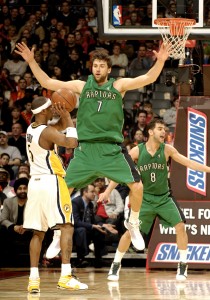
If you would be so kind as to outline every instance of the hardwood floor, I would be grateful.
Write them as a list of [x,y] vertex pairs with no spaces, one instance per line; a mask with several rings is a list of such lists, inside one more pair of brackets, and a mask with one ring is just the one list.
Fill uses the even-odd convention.
[[107,279],[108,268],[96,269],[92,268],[80,269],[76,269],[76,274],[81,281],[89,285],[89,289],[84,291],[70,291],[58,290],[56,287],[60,273],[60,269],[44,269],[40,270],[41,284],[41,294],[33,296],[28,294],[26,290],[28,281],[28,269],[18,269],[4,269],[0,270],[0,299],[9,300],[21,300],[23,299],[32,300],[94,300],[98,299],[105,300],[131,300],[135,299],[150,300],[158,299],[165,300],[177,299],[184,300],[188,299],[191,300],[197,299],[202,300],[210,299],[210,273],[207,271],[194,271],[190,270],[187,281],[183,283],[177,282],[175,278],[175,271],[167,270],[168,271],[159,270],[147,272],[144,268],[122,268],[120,274],[120,278],[119,282],[108,282]]

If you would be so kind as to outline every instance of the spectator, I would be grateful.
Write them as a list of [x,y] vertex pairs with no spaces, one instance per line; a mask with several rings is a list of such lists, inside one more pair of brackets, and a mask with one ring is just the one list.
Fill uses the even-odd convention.
[[7,132],[3,131],[0,131],[0,154],[3,153],[7,153],[11,156],[10,157],[9,165],[12,166],[13,172],[14,170],[14,175],[16,176],[18,168],[19,164],[20,166],[21,158],[22,160],[21,154],[18,148],[13,146],[8,145],[8,136]]
[[159,116],[153,112],[153,110],[152,103],[148,101],[145,101],[143,104],[143,111],[144,109],[147,113],[147,117],[146,121],[147,125],[151,120],[153,118],[158,118]]
[[141,130],[144,136],[144,141],[146,141],[147,133],[147,126],[146,122],[147,116],[147,112],[144,110],[140,110],[137,115],[137,121],[134,126],[131,130],[131,139],[132,141],[134,137],[134,133],[137,131],[135,130]]
[[87,25],[90,27],[92,27],[94,32],[96,33],[97,31],[98,24],[97,20],[96,11],[94,7],[89,7],[88,10],[87,19],[86,17]]
[[79,54],[79,56],[82,56],[83,52],[83,47],[80,45],[76,45],[75,40],[75,34],[71,32],[71,34],[70,32],[67,36],[67,43],[65,49],[65,50],[67,54],[67,56],[70,54],[71,50],[76,49]]
[[169,6],[165,13],[165,18],[176,18],[176,2],[173,1],[169,3]]
[[5,62],[3,67],[9,70],[11,79],[15,79],[17,77],[22,77],[26,71],[28,64],[24,61],[21,60],[19,55],[13,51],[12,51],[11,55],[11,59],[9,59]]
[[[8,32],[6,36],[9,41],[10,41],[11,47],[11,48],[12,53],[15,48],[16,43],[19,38],[19,34],[18,34],[16,26],[13,25],[9,25],[8,28]],[[10,19],[10,24],[11,24],[11,20]]]
[[133,144],[136,145],[140,144],[140,143],[144,142],[144,137],[143,132],[139,129],[137,129],[134,133]]
[[9,103],[9,107],[11,108],[15,108],[13,107],[18,106],[18,101],[24,98],[25,96],[26,88],[27,84],[25,79],[22,76],[18,81],[18,83],[15,89],[16,90],[12,90],[10,96]]
[[74,230],[74,240],[76,248],[77,255],[79,262],[80,266],[84,260],[84,258],[89,252],[89,246],[93,241],[94,245],[95,263],[95,267],[102,267],[102,255],[105,250],[105,232],[100,225],[95,223],[94,208],[93,202],[95,199],[95,189],[93,185],[89,185],[81,190],[81,195],[73,199],[72,202],[75,229]]
[[150,25],[151,27],[152,23],[152,4],[150,3],[148,4],[147,4],[145,16],[143,17],[141,21],[141,25]]
[[163,119],[167,126],[171,127],[175,127],[176,125],[177,112],[178,110],[179,104],[179,100],[178,98],[174,98],[172,102],[172,107],[166,110],[166,111],[163,115]]
[[0,217],[0,221],[1,227],[0,226],[1,245],[0,249],[1,253],[0,257],[1,261],[1,265],[12,266],[16,265],[19,260],[18,255],[23,252],[27,253],[29,258],[29,244],[33,233],[30,231],[26,231],[23,227],[23,217],[24,209],[27,199],[27,193],[28,179],[23,178],[16,180],[14,188],[16,195],[15,197],[5,199],[4,201],[2,213]]
[[30,168],[29,164],[25,163],[21,163],[19,167],[18,168],[17,174],[15,178],[16,179],[10,180],[9,184],[12,188],[13,187],[16,180],[23,177],[30,179]]
[[5,131],[10,132],[12,131],[12,125],[16,123],[20,123],[21,124],[23,129],[23,133],[25,133],[28,126],[27,124],[21,115],[21,107],[19,106],[14,106],[11,111],[10,113],[11,114],[7,116],[7,121],[4,127],[6,128]]
[[1,91],[3,93],[4,93],[6,98],[9,99],[12,91],[13,93],[16,89],[17,84],[16,83],[13,79],[11,79],[9,70],[6,68],[2,68],[0,75]]
[[4,97],[1,93],[0,96],[0,130],[5,130],[8,116],[9,112],[7,103],[4,101]]
[[0,67],[3,67],[4,64],[7,60],[11,52],[11,45],[9,41],[3,36],[1,32],[0,33],[0,54],[1,56]]
[[[58,11],[57,17],[58,21],[59,21],[63,22],[64,26],[66,26],[68,28],[68,32],[69,32],[75,29],[77,24],[77,19],[78,19],[76,15],[70,12],[70,5],[68,1],[63,1],[61,5],[60,11]],[[71,23],[71,28],[70,26]]]
[[10,157],[8,153],[4,153],[0,154],[0,168],[2,168],[6,170],[9,174],[10,180],[13,180],[14,178],[14,173],[11,166],[9,165]]
[[21,123],[18,123],[18,122],[12,125],[12,134],[9,138],[8,141],[8,145],[13,146],[19,149],[22,158],[21,161],[25,161],[27,160],[26,145],[26,141],[25,137],[22,136],[23,131]]
[[[99,224],[103,223],[115,225],[117,227],[118,227],[120,219],[121,214],[124,210],[124,206],[123,201],[119,193],[116,189],[113,189],[113,190],[110,195],[110,198],[103,202],[99,202],[97,205],[96,213],[95,218],[96,223]],[[98,194],[99,194],[105,191],[106,184],[105,183],[105,178],[99,178],[94,181],[94,185],[97,190],[98,188]],[[116,233],[118,232],[111,231],[111,233]]]
[[33,77],[31,72],[26,71],[24,74],[23,78],[26,80],[26,89],[31,89],[35,91],[40,85],[40,84],[36,82],[38,81],[35,81]]
[[47,2],[42,2],[40,6],[40,10],[41,14],[40,19],[40,23],[43,28],[48,28],[50,26],[52,17],[49,6]]
[[[10,198],[14,196],[15,195],[13,187],[12,188],[9,184],[10,178],[9,172],[3,168],[0,168],[0,191],[4,194],[6,198]],[[3,203],[4,199],[1,198],[1,206]]]
[[[154,61],[153,60],[151,57],[147,57],[146,54],[147,49],[145,44],[141,44],[139,47],[137,55],[137,57],[132,60],[129,67],[129,75],[132,77],[134,77],[138,75],[138,71],[145,70],[149,70],[152,66]],[[140,76],[140,71],[139,74]]]
[[121,47],[119,43],[115,43],[113,46],[113,50],[111,51],[114,53],[110,56],[112,64],[112,67],[116,67],[125,68],[128,66],[128,59],[126,54],[122,53],[121,52]]
[[66,76],[68,76],[68,80],[73,80],[77,79],[82,75],[84,74],[84,68],[82,60],[81,61],[78,51],[75,49],[77,48],[74,48],[70,50],[70,54],[68,59],[66,62]]

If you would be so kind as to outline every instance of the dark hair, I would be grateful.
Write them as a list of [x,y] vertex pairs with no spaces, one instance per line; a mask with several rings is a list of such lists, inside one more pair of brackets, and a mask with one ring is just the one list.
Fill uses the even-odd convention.
[[81,188],[80,193],[81,196],[83,196],[84,192],[88,192],[88,186]]
[[166,125],[165,124],[165,122],[161,119],[157,119],[155,118],[151,120],[147,125],[147,131],[151,130],[149,129],[153,130],[155,128],[156,124]]
[[47,99],[45,97],[41,96],[36,98],[32,101],[32,105],[31,108],[32,110],[37,108],[41,106],[47,102]]
[[3,156],[7,156],[10,160],[10,155],[7,153],[1,153],[0,156],[1,159]]
[[93,53],[91,60],[92,64],[94,61],[94,60],[99,59],[97,60],[102,60],[106,62],[108,66],[108,68],[111,68],[112,67],[112,63],[110,57],[107,53],[106,51],[102,50],[95,50]]

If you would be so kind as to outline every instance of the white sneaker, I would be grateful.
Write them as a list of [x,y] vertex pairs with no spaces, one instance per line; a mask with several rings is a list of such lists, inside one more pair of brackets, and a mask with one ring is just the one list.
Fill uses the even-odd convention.
[[178,264],[176,279],[180,281],[185,281],[187,278],[187,273],[188,265],[186,263],[180,262]]
[[107,279],[111,281],[118,281],[119,279],[119,273],[121,268],[121,264],[119,263],[113,262],[109,271]]
[[51,259],[58,255],[61,250],[60,245],[60,230],[56,230],[54,233],[53,240],[48,248],[46,252],[46,257],[47,259]]
[[68,276],[60,276],[60,278],[57,287],[59,289],[76,290],[83,290],[88,289],[88,285],[80,282],[75,276],[71,275],[66,275]]
[[134,247],[138,250],[143,250],[145,247],[145,243],[143,238],[140,232],[139,224],[140,224],[138,219],[136,223],[131,223],[126,220],[124,222],[124,226],[128,229],[131,236],[131,240],[133,244]]

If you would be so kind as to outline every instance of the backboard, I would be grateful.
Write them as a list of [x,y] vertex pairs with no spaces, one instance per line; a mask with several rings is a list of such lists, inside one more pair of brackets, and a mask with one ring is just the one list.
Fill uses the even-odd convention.
[[[99,36],[104,39],[117,39],[119,40],[124,39],[128,40],[135,39],[161,39],[160,33],[156,25],[154,24],[154,20],[159,17],[172,17],[191,18],[196,20],[196,24],[192,29],[189,39],[206,40],[210,38],[210,0],[176,0],[176,4],[172,1],[164,0],[153,0],[150,4],[145,0],[96,0],[97,7]],[[137,22],[134,21],[137,17]]]

